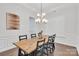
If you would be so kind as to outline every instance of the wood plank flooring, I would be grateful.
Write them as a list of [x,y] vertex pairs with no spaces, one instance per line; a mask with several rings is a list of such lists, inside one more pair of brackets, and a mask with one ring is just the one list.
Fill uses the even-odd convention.
[[[76,47],[66,45],[58,43],[55,43],[55,49],[53,53],[49,53],[49,56],[78,56],[78,53]],[[1,53],[0,52],[0,56],[17,56],[18,54],[18,48],[15,48]]]
[[58,43],[55,43],[55,49],[53,53],[48,55],[50,55],[50,56],[54,55],[55,56],[78,56],[78,52],[76,48],[76,47],[66,45]]

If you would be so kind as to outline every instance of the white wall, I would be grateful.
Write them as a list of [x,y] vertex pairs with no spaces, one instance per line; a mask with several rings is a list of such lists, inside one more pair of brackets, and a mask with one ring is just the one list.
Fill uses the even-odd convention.
[[[13,44],[15,42],[18,40],[18,36],[22,34],[27,34],[29,37],[28,33],[29,35],[29,23],[28,25],[29,21],[29,16],[33,16],[33,12],[27,8],[26,8],[23,6],[19,4],[0,4],[0,52],[3,51],[7,50],[14,47]],[[20,29],[18,30],[6,30],[6,12],[13,12],[18,15],[20,16]]]
[[77,38],[76,45],[79,53],[79,4],[77,4]]
[[48,18],[47,28],[47,32],[50,36],[51,35],[54,33],[56,33],[57,35],[57,36],[55,41],[59,43],[65,44],[78,47],[77,44],[78,40],[77,39],[77,9],[76,4],[65,4],[67,5],[59,6],[59,8],[55,9],[57,11],[55,12],[52,11],[47,18]]

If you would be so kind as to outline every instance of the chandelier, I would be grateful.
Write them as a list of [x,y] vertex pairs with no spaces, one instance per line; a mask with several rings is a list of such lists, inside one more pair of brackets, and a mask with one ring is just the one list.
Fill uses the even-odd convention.
[[46,13],[42,12],[42,4],[41,2],[41,11],[40,9],[41,12],[39,13],[37,13],[37,18],[35,20],[36,23],[47,23],[48,21],[49,20],[45,19]]

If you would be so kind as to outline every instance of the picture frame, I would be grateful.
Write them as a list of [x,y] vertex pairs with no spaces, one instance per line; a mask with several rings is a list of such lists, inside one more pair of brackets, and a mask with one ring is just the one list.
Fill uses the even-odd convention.
[[19,29],[20,21],[20,17],[18,15],[11,13],[6,13],[6,29],[9,30],[18,30]]

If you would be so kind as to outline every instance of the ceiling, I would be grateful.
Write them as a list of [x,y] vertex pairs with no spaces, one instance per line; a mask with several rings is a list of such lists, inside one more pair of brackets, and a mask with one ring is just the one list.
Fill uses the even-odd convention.
[[[42,3],[42,11],[46,13],[48,13],[52,11],[57,11],[54,9],[61,7],[59,6],[68,5],[68,3]],[[22,3],[22,5],[26,7],[27,8],[28,8],[37,13],[41,11],[41,3]]]

